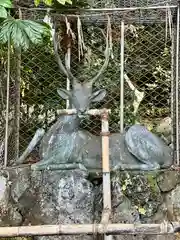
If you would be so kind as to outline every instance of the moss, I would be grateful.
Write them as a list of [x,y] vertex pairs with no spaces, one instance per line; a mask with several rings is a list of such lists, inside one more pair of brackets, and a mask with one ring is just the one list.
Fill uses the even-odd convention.
[[152,191],[154,194],[159,193],[159,187],[158,187],[156,179],[157,179],[157,173],[155,172],[149,172],[151,173],[147,173],[146,178],[147,176],[147,179]]
[[162,202],[163,201],[161,193],[156,181],[157,177],[157,172],[153,172],[133,171],[126,171],[124,172],[117,172],[117,173],[113,175],[113,179],[112,182],[114,182],[114,186],[118,187],[125,197],[127,197],[131,202],[133,207],[134,205],[141,216],[141,218],[151,217],[156,212],[158,207]]

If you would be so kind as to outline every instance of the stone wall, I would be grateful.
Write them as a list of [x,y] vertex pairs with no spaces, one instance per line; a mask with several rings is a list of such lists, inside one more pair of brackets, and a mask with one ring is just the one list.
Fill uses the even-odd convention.
[[[8,170],[0,172],[0,209],[1,213],[0,226],[11,226],[47,224],[67,224],[74,223],[78,224],[98,222],[101,218],[102,206],[103,201],[102,196],[102,179],[93,177],[89,178],[88,173],[81,170],[63,171],[47,171],[37,172],[33,171],[27,166],[18,168],[9,168]],[[112,223],[160,223],[165,220],[170,221],[179,221],[180,217],[180,172],[167,170],[156,172],[134,172],[124,171],[112,173],[111,181],[112,187],[112,208],[113,206],[112,219]],[[38,238],[67,239],[93,239],[94,236],[76,236],[47,237],[40,237]],[[117,236],[113,239],[128,239],[132,238],[139,239],[156,239],[156,236],[131,236]]]

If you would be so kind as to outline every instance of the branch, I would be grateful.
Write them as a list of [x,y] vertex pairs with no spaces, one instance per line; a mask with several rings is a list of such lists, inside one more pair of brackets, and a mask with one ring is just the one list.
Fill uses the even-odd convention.
[[89,82],[94,83],[102,74],[106,69],[108,65],[109,61],[110,54],[112,51],[112,46],[109,46],[109,42],[111,39],[111,29],[110,18],[108,17],[107,33],[107,35],[105,39],[106,39],[106,43],[105,56],[105,61],[103,65],[95,77],[94,77],[90,80],[89,81]]
[[134,94],[136,98],[133,102],[134,111],[133,112],[134,116],[137,114],[139,106],[143,99],[145,95],[145,93],[144,92],[140,92],[133,84],[130,80],[128,76],[126,75],[128,74],[124,74],[124,77],[130,88],[134,93]]
[[17,166],[17,164],[21,164],[25,161],[28,156],[33,150],[38,143],[42,138],[44,136],[45,130],[41,128],[37,130],[34,136],[26,149],[21,156],[15,163]]

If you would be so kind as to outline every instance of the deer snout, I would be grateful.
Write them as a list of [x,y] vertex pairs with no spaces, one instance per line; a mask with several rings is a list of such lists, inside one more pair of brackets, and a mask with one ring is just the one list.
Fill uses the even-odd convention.
[[82,118],[85,116],[86,109],[84,108],[80,108],[78,111],[78,115],[81,119]]

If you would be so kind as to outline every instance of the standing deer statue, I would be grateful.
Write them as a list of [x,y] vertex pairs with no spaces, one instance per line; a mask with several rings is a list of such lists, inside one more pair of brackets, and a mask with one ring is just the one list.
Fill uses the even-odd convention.
[[[60,116],[56,123],[49,129],[42,139],[40,149],[41,161],[30,166],[33,170],[56,169],[64,169],[81,168],[91,170],[101,170],[101,160],[102,156],[101,151],[101,137],[93,135],[87,131],[79,129],[80,122],[82,117],[85,116],[85,112],[89,109],[90,103],[100,101],[105,97],[106,92],[103,88],[93,93],[92,88],[93,84],[102,74],[107,67],[110,54],[110,49],[108,45],[108,28],[107,30],[106,46],[105,55],[105,62],[96,76],[90,80],[81,83],[75,78],[66,64],[64,66],[58,54],[57,43],[54,36],[54,49],[58,64],[62,73],[66,75],[72,82],[72,90],[68,91],[64,89],[59,89],[58,94],[64,99],[69,99],[70,103],[69,108],[76,108],[76,114]],[[158,137],[147,130],[144,126],[138,125],[132,125],[125,134],[117,133],[111,134],[109,139],[110,155],[110,163],[111,169],[142,170],[153,170],[161,168],[166,168],[172,166],[172,150]]]

